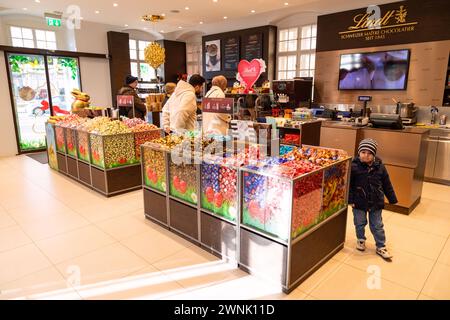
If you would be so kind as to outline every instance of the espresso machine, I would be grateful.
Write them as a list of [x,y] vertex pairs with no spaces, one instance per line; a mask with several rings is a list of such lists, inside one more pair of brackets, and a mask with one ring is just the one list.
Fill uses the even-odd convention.
[[312,78],[296,78],[292,80],[274,80],[272,83],[272,88],[274,96],[273,116],[287,116],[292,115],[293,110],[302,106],[310,107],[312,92]]
[[412,125],[416,123],[417,121],[417,108],[415,107],[413,102],[409,103],[403,103],[395,101],[396,103],[396,114],[400,115],[403,125]]

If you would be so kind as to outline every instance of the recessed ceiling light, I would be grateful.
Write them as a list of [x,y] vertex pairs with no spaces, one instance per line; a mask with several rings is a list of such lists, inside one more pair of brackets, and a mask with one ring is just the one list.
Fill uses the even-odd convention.
[[203,21],[198,22],[201,24],[203,24]]
[[149,28],[145,27],[142,29],[146,30]]
[[27,8],[23,8],[24,11],[27,11]]
[[164,13],[162,13],[161,16],[165,17],[167,15]]
[[130,25],[126,24],[123,26],[127,27]]
[[251,13],[255,13],[256,11],[255,10],[251,10]]
[[213,2],[217,3],[219,1],[217,0],[213,0]]
[[226,16],[224,16],[223,19],[228,19],[228,17]]
[[95,13],[98,14],[101,12],[97,10],[96,9]]
[[113,4],[114,7],[118,7],[118,4],[116,3]]
[[35,0],[36,3],[40,3],[40,0]]
[[284,5],[287,6],[290,4],[287,2],[285,2]]
[[164,33],[164,30],[161,30],[160,33]]
[[179,25],[178,29],[182,29],[181,25],[180,27]]
[[189,7],[185,7],[185,10],[189,10]]

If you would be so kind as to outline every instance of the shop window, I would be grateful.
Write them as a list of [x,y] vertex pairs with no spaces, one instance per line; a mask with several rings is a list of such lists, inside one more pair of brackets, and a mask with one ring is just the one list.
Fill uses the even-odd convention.
[[196,74],[200,74],[202,70],[201,69],[201,61],[202,57],[201,44],[188,44],[186,47],[186,55],[187,71],[188,75]]
[[56,50],[56,39],[55,32],[51,31],[39,30],[35,30],[36,38],[36,47],[39,48],[43,49]]
[[131,70],[131,75],[138,77],[140,81],[149,82],[156,79],[156,74],[155,69],[148,65],[145,61],[145,48],[152,42],[146,41],[130,39],[129,42],[130,54],[131,66],[130,64]]
[[56,40],[56,35],[54,31],[50,31],[34,29],[11,26],[10,28],[11,42],[12,46],[17,47],[37,48],[44,49],[55,50],[57,49]]

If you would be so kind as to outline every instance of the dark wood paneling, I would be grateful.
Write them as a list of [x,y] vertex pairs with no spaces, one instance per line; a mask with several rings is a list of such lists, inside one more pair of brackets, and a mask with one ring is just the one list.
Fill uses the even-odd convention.
[[181,203],[170,198],[170,226],[187,235],[195,239],[198,239],[198,229],[197,210],[190,206]]
[[287,276],[287,247],[245,229],[241,228],[240,233],[241,240],[240,245],[240,263],[245,267],[249,267],[250,271],[285,285]]
[[[249,35],[256,34],[261,34],[262,44],[262,58],[266,63],[267,68],[265,73],[263,73],[255,85],[261,85],[266,80],[275,80],[276,66],[277,26],[270,26],[265,26],[216,34],[203,36],[202,40],[203,56],[203,73],[206,79],[210,80],[217,75],[224,75],[228,79],[230,84],[235,81],[237,70],[224,71],[224,62],[222,58],[224,55],[224,48],[225,40],[232,37],[238,37],[240,46],[240,59],[243,59],[244,49],[245,44],[243,39]],[[205,41],[221,40],[221,71],[213,72],[206,72],[205,63]]]
[[111,90],[112,98],[112,102],[115,107],[116,104],[116,96],[119,90],[123,85],[126,76],[131,74],[130,58],[129,51],[129,34],[127,33],[109,31],[107,34],[108,46],[108,50],[110,58],[109,62],[110,68]]
[[111,193],[131,188],[138,187],[142,185],[142,181],[141,166],[139,165],[135,165],[133,166],[129,166],[122,168],[111,170],[106,171],[107,177],[108,189],[108,193]]
[[91,167],[87,164],[81,161],[78,161],[78,165],[79,179],[85,183],[89,185],[91,185],[90,168]]
[[57,153],[58,170],[61,172],[66,173],[67,173],[67,169],[66,156],[59,153]]
[[76,179],[78,179],[78,167],[77,160],[71,157],[67,156],[67,171],[70,176]]
[[[347,208],[337,216],[329,219],[329,221],[293,245],[291,255],[291,262],[290,285],[300,278],[308,276],[311,274],[327,261],[333,257],[331,255],[328,259],[321,261],[325,257],[333,252],[337,248],[345,243],[347,212]],[[301,284],[300,282],[295,285]]]
[[186,53],[186,43],[184,42],[165,40],[161,40],[157,42],[166,49],[165,50],[166,57],[164,65],[161,67],[162,71],[162,75],[164,82],[176,82],[178,74],[183,74],[187,72]]
[[166,197],[154,192],[144,188],[144,210],[145,214],[153,218],[162,223],[167,225],[167,210]]
[[[366,13],[366,8],[319,16],[317,26],[317,52],[357,48],[413,43],[446,40],[450,40],[450,1],[446,0],[425,0],[419,1],[416,0],[412,1],[404,1],[380,5],[380,16],[382,19],[389,10],[398,10],[402,4],[407,11],[404,23],[397,23],[396,17],[397,11],[392,15],[385,26],[381,29],[375,29],[345,34],[339,34],[339,32],[347,32],[349,27],[357,24],[353,21],[355,16]],[[403,27],[405,28],[409,27],[414,29],[412,31],[402,32],[391,32]],[[360,32],[364,35],[360,37],[356,35]],[[373,32],[374,38],[366,38],[366,36],[370,37]],[[344,38],[348,34],[352,37]],[[403,24],[404,26],[396,27]]]
[[106,187],[105,171],[94,167],[91,167],[92,181],[92,186],[97,189],[105,193],[107,192]]
[[315,146],[320,146],[321,128],[322,123],[323,122],[319,121],[318,122],[306,123],[302,125],[301,139],[301,143],[303,144]]
[[209,214],[202,212],[201,215],[201,244],[207,247],[215,250],[216,252],[221,253],[222,257],[227,257],[231,259],[235,260],[237,259],[236,255],[237,239],[236,240],[237,233],[236,226],[223,220],[214,217]]

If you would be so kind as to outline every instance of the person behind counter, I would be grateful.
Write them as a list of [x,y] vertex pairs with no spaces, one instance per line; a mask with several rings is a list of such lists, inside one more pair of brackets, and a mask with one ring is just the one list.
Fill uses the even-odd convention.
[[[202,114],[203,120],[203,131],[207,133],[212,133],[217,134],[226,135],[231,119],[230,115],[217,113],[212,113],[206,112]],[[205,98],[225,98],[225,94],[224,92],[227,87],[227,79],[223,76],[217,76],[212,79],[212,86],[210,90],[206,93]]]
[[384,207],[384,197],[385,194],[391,205],[397,203],[397,199],[387,171],[381,160],[376,156],[377,146],[377,142],[372,139],[365,139],[360,142],[358,149],[358,156],[353,160],[351,168],[351,173],[349,199],[348,203],[353,206],[354,221],[357,238],[357,248],[360,252],[365,250],[365,227],[367,224],[367,214],[368,212],[370,229],[374,237],[376,244],[376,253],[389,262],[392,256],[386,248],[385,243],[386,239],[382,217],[382,210]]
[[190,77],[189,82],[181,80],[178,82],[174,92],[165,105],[162,111],[163,115],[162,116],[163,128],[166,133],[172,131],[193,130],[195,129],[197,105],[196,100],[196,94],[199,94],[202,90],[205,80],[202,76],[195,74]]
[[166,104],[170,97],[173,93],[176,87],[176,84],[172,82],[168,82],[167,84],[166,82],[165,89],[166,97],[164,99],[162,103],[162,108]]
[[136,88],[138,84],[138,78],[130,75],[128,75],[125,80],[125,85],[119,90],[118,95],[130,95],[134,97],[134,116],[132,107],[124,108],[120,108],[121,110],[119,114],[131,118],[135,117],[144,120],[147,112],[146,106],[136,92]]

